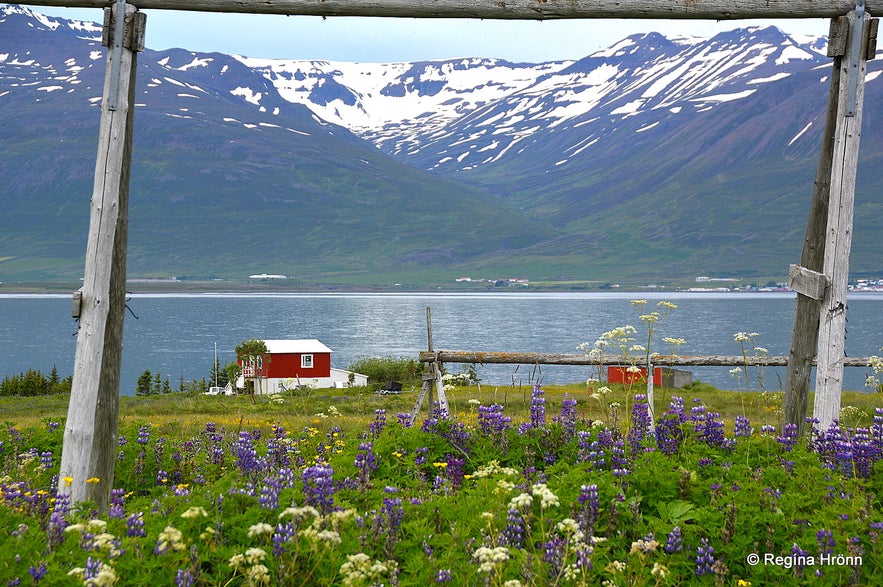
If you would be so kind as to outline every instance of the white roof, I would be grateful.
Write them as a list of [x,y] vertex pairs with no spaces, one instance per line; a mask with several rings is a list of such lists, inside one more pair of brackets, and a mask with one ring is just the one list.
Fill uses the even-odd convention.
[[309,353],[329,353],[333,352],[330,348],[320,341],[316,339],[291,339],[287,340],[263,340],[269,353],[274,354]]

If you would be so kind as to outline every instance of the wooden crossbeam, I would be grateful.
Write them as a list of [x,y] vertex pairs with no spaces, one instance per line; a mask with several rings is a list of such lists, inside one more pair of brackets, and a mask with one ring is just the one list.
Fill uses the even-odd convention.
[[[141,9],[154,9],[208,12],[330,16],[372,16],[414,18],[450,18],[536,20],[599,18],[638,19],[687,19],[732,20],[763,18],[832,18],[844,15],[855,8],[855,0],[707,0],[435,0],[140,0],[130,3]],[[29,5],[65,7],[104,8],[112,4],[112,0],[28,0]],[[873,14],[883,12],[883,0],[867,0],[865,8]]]
[[[586,354],[568,354],[529,352],[501,352],[497,351],[485,352],[446,350],[420,352],[419,361],[430,363],[438,362],[455,363],[493,364],[596,365],[622,365],[630,362],[621,355],[607,355],[600,357],[591,357]],[[751,366],[787,366],[789,357],[784,356],[703,355],[691,356],[671,356],[659,355],[651,357],[654,366],[713,366],[728,367]],[[842,362],[842,366],[867,367],[871,357],[845,357]],[[636,356],[634,362],[642,364],[644,358]]]

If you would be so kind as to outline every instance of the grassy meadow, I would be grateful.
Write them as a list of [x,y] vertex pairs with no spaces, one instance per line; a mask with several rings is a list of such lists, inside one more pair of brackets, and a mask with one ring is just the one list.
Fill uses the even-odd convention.
[[883,573],[883,465],[883,409],[878,394],[845,393],[842,424],[801,438],[780,423],[781,393],[722,391],[697,382],[689,389],[656,389],[652,419],[642,389],[596,384],[520,387],[466,385],[449,388],[450,413],[424,408],[413,423],[409,417],[417,392],[381,396],[368,388],[303,390],[274,396],[207,396],[178,393],[121,398],[117,463],[108,512],[69,502],[58,472],[68,397],[0,398],[0,524],[0,585],[327,586],[438,585],[510,587],[560,585],[872,585]]

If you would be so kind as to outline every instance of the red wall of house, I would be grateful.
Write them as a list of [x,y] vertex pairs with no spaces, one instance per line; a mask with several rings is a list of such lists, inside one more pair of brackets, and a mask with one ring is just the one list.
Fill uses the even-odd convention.
[[313,378],[329,377],[331,368],[331,357],[329,353],[313,353],[313,367],[309,369],[301,367],[301,353],[286,353],[284,354],[270,354],[269,360],[265,360],[264,365],[265,376],[269,378],[302,378],[306,379]]

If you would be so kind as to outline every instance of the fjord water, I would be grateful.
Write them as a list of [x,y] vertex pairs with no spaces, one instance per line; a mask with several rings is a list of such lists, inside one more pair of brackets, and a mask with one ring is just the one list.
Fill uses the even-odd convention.
[[[505,293],[465,294],[138,294],[131,296],[125,320],[121,394],[133,395],[137,378],[145,369],[169,379],[174,389],[181,381],[208,377],[216,348],[222,365],[234,359],[233,346],[246,339],[318,338],[333,349],[332,365],[343,368],[359,357],[396,356],[415,357],[427,347],[426,308],[431,307],[434,349],[470,351],[528,351],[577,354],[581,342],[593,342],[604,332],[629,323],[638,329],[637,343],[646,342],[646,327],[637,316],[655,310],[657,302],[667,300],[679,305],[660,325],[654,337],[653,351],[670,353],[662,337],[684,338],[687,342],[677,350],[677,355],[718,354],[734,355],[742,353],[732,334],[742,331],[759,333],[754,344],[766,348],[770,355],[788,355],[796,294],[782,293]],[[70,316],[70,295],[0,295],[0,378],[33,368],[48,373],[54,364],[63,378],[73,372],[77,324]],[[878,355],[883,344],[883,293],[853,293],[849,299],[846,349],[849,356]],[[538,373],[529,365],[478,366],[483,385],[582,382],[591,374],[587,367],[544,366]],[[739,386],[727,367],[692,368],[693,377],[730,390]],[[863,390],[867,368],[845,368],[845,389]],[[764,389],[776,391],[784,384],[784,368],[766,369]],[[649,303],[637,309],[629,301],[640,297]],[[447,365],[452,373],[466,366]]]

